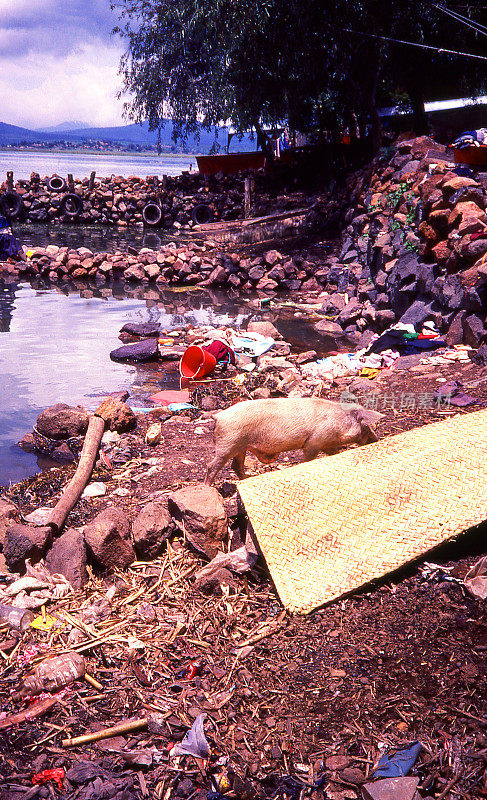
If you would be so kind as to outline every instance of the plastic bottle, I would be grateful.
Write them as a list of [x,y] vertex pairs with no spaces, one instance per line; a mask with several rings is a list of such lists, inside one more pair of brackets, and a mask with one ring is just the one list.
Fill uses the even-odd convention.
[[83,677],[85,673],[85,661],[82,655],[74,652],[70,652],[59,656],[53,657],[44,661],[38,665],[33,674],[26,677],[23,682],[23,686],[17,696],[35,695],[45,691],[54,691],[64,687]]
[[34,614],[29,610],[22,608],[18,608],[14,606],[0,604],[0,623],[6,622],[13,628],[23,633],[34,619]]

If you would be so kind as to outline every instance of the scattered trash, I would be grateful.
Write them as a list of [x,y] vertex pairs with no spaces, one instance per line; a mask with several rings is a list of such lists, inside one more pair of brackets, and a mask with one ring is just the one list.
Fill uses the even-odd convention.
[[13,628],[22,632],[24,632],[34,620],[34,615],[31,611],[16,607],[2,604],[0,607],[0,621],[5,622]]
[[101,482],[94,482],[87,485],[83,491],[81,497],[83,499],[100,497],[106,495],[107,488],[105,484]]
[[419,742],[414,742],[409,747],[399,750],[392,754],[385,753],[379,761],[378,766],[373,775],[374,779],[383,778],[393,778],[406,776],[415,764],[419,756],[422,746]]
[[483,600],[487,599],[487,556],[484,556],[477,561],[474,565],[467,573],[464,580],[464,587],[474,596]]
[[171,756],[182,755],[190,755],[202,759],[210,757],[210,748],[204,732],[204,721],[207,715],[204,713],[200,713],[195,720],[195,721],[180,743],[175,744],[170,753]]
[[24,678],[22,688],[14,695],[18,698],[22,697],[28,694],[32,696],[47,691],[51,692],[62,688],[84,677],[85,673],[85,662],[83,656],[75,652],[70,652],[43,661],[35,670],[33,674]]
[[55,768],[51,769],[45,769],[38,773],[35,773],[32,777],[32,781],[33,785],[44,785],[51,781],[57,784],[57,786],[60,792],[64,791],[64,787],[63,782],[64,782],[65,772],[63,768]]

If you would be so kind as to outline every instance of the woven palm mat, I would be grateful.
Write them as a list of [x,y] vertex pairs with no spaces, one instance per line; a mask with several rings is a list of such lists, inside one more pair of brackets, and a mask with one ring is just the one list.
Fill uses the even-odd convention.
[[270,472],[239,482],[238,489],[281,600],[289,610],[305,613],[409,562],[444,541],[487,519],[487,411],[463,414],[390,437],[371,444],[281,470]]

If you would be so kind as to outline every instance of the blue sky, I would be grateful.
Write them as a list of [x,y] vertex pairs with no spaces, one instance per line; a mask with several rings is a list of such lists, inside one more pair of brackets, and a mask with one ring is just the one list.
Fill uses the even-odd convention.
[[78,121],[98,125],[127,124],[122,115],[122,102],[116,96],[121,84],[118,68],[124,45],[119,38],[111,36],[110,32],[117,21],[117,15],[110,10],[110,0],[0,0],[0,121],[31,128],[53,125],[66,121]]

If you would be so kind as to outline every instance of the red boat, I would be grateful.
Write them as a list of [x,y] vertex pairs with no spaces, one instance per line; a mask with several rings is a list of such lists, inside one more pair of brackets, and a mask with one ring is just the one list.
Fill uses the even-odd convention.
[[487,145],[481,145],[477,146],[471,146],[463,148],[453,148],[454,152],[454,161],[458,164],[464,164],[476,167],[487,167]]
[[265,154],[261,151],[251,151],[251,152],[211,155],[204,155],[196,156],[199,172],[205,175],[214,175],[220,172],[227,174],[232,174],[250,169],[257,170],[265,166]]

